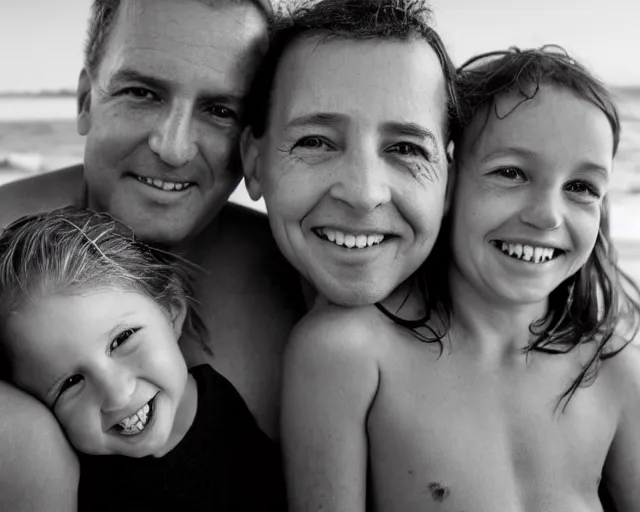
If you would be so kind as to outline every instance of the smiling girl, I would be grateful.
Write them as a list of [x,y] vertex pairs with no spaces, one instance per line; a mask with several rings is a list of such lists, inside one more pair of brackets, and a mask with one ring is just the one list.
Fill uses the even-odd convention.
[[180,336],[204,337],[206,333],[192,305],[190,277],[179,259],[138,242],[129,228],[108,215],[80,209],[66,208],[48,213],[23,217],[0,234],[0,327],[3,375],[51,408],[80,457],[79,510],[127,510],[170,509],[249,511],[265,506],[271,511],[283,506],[277,452],[255,422],[241,397],[227,380],[206,364],[188,370],[177,343]]

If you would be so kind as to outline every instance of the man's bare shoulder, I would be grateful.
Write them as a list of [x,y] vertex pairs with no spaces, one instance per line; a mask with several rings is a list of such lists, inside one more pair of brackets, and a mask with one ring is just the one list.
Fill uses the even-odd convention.
[[0,186],[0,227],[4,227],[15,220],[25,215],[36,213],[72,204],[81,205],[84,192],[83,175],[83,167],[79,165],[75,166],[30,177]]

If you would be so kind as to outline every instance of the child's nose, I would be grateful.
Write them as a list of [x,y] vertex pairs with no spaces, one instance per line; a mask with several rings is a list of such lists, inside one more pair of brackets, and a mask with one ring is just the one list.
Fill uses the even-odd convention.
[[125,370],[114,370],[100,378],[98,384],[102,397],[102,404],[101,408],[103,412],[114,412],[125,408],[129,403],[135,390],[135,380],[131,374]]
[[521,212],[520,218],[524,223],[541,230],[547,231],[556,229],[560,227],[563,221],[563,206],[561,194],[555,191],[546,190],[531,195],[526,206]]

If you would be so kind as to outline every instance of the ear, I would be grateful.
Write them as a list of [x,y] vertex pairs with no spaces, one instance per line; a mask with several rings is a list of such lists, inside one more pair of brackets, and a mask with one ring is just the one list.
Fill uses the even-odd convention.
[[242,163],[244,171],[245,186],[249,195],[253,201],[258,201],[262,196],[262,191],[259,176],[259,151],[258,142],[253,135],[250,127],[246,127],[242,134],[240,142],[240,150]]
[[450,141],[446,149],[446,154],[448,165],[447,187],[446,187],[444,207],[444,214],[448,215],[451,205],[456,182],[457,174],[457,164],[454,158],[454,143]]
[[77,128],[78,134],[83,136],[87,135],[90,129],[91,87],[91,80],[87,71],[83,68],[79,77],[77,92]]
[[187,315],[188,307],[184,299],[175,299],[170,302],[168,307],[169,319],[173,327],[174,333],[176,337],[176,340],[179,340],[182,334],[184,323]]

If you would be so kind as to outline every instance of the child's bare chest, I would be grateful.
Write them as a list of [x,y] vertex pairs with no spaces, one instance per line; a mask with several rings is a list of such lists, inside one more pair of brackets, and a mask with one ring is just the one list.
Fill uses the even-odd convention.
[[[563,414],[555,406],[575,375],[572,371],[573,365],[546,358],[545,365],[534,363],[505,368],[445,354],[439,359],[422,360],[414,354],[399,354],[382,369],[381,385],[367,425],[370,438],[372,478],[388,484],[376,486],[378,510],[446,510],[475,512],[500,510],[523,511],[597,510],[597,485],[614,427],[597,384],[589,388],[581,388]],[[396,509],[391,505],[399,500],[405,501],[402,507]]]

